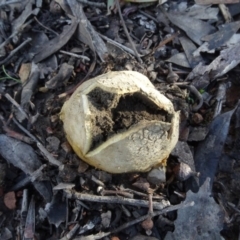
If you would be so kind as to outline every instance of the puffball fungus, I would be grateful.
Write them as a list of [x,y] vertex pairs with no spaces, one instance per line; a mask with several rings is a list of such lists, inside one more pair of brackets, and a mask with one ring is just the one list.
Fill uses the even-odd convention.
[[84,82],[63,105],[60,115],[67,138],[69,142],[78,156],[89,164],[95,167],[111,173],[121,173],[139,171],[148,171],[153,167],[159,165],[166,165],[166,160],[177,142],[179,129],[179,112],[175,112],[171,101],[157,91],[147,77],[137,72],[131,71],[120,71],[118,72],[109,72]]

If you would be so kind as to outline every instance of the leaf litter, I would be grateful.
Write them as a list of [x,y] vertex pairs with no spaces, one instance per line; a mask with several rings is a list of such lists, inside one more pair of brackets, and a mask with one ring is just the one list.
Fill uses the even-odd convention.
[[[185,1],[93,1],[67,0],[37,1],[26,0],[22,1],[5,1],[0,4],[0,80],[0,202],[0,239],[9,239],[62,239],[239,239],[239,192],[240,188],[239,127],[239,32],[239,1],[228,0],[216,1],[211,0]],[[179,142],[168,158],[166,169],[156,168],[147,173],[111,174],[93,168],[78,158],[67,142],[59,116],[62,105],[80,84],[88,79],[110,71],[120,71],[129,70],[137,71],[147,76],[158,90],[172,101],[176,111],[181,111]]]

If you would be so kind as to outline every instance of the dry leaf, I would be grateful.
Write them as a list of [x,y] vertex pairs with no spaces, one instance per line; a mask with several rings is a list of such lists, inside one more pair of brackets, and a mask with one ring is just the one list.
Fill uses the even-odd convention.
[[210,181],[209,177],[201,187],[198,193],[194,193],[188,190],[185,202],[189,202],[194,201],[195,205],[190,208],[184,208],[178,210],[178,217],[175,222],[175,228],[174,232],[168,232],[164,240],[171,240],[184,239],[188,240],[192,239],[197,240],[221,239],[220,232],[223,227],[224,217],[224,213],[221,208],[211,196]]

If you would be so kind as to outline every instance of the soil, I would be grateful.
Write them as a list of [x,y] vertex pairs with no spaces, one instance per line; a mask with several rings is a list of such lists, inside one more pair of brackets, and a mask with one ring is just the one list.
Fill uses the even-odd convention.
[[[222,122],[223,116],[230,116],[227,112],[237,106],[240,94],[238,42],[231,41],[231,45],[225,44],[225,41],[236,37],[240,15],[240,3],[225,5],[231,17],[231,26],[227,26],[221,13],[216,14],[216,5],[207,6],[209,19],[197,19],[204,9],[192,7],[195,1],[167,1],[147,3],[124,1],[82,1],[70,1],[4,1],[1,8],[1,20],[0,113],[0,133],[18,141],[20,146],[27,144],[38,157],[32,158],[23,146],[8,152],[11,157],[5,159],[7,142],[1,143],[0,162],[0,240],[33,238],[38,240],[63,239],[69,238],[74,239],[140,239],[139,234],[143,234],[146,239],[167,239],[170,233],[170,239],[189,239],[186,235],[213,239],[213,234],[216,239],[239,240],[240,176],[240,107],[237,108],[232,118]],[[175,111],[180,111],[180,117],[178,151],[174,150],[167,160],[166,179],[159,177],[161,184],[149,180],[150,173],[110,174],[90,166],[79,158],[68,143],[59,118],[61,107],[79,85],[84,82],[110,71],[124,71],[122,70],[136,71],[148,77],[154,86],[173,103]],[[88,96],[91,107],[97,114],[91,118],[94,139],[92,149],[111,137],[135,126],[144,121],[170,121],[171,117],[161,110],[154,110],[155,105],[146,101],[145,97],[137,94],[117,95],[96,88]],[[188,164],[193,171],[200,172],[200,179],[206,175],[206,169],[213,185],[204,198],[196,189],[201,187],[199,179],[192,177],[183,181],[178,180],[178,173],[174,170],[182,163]],[[214,43],[214,53],[202,52],[196,59],[191,52],[195,49],[199,50],[200,42],[196,43],[196,37],[207,28],[212,29],[211,33],[223,34]],[[152,202],[162,204],[162,200],[169,202],[171,208],[179,204],[179,211],[171,211],[168,207],[165,213],[152,218],[154,226],[146,231],[138,220],[151,211]],[[195,214],[189,214],[192,208],[198,206],[200,200],[208,204],[213,197],[222,209],[221,214],[215,213],[210,225],[208,214],[204,214],[202,202]],[[124,197],[133,200],[144,200],[149,201],[146,207],[119,204],[115,199]],[[198,97],[182,85],[186,82],[198,89],[203,99],[203,106],[196,111],[193,107],[199,103]],[[169,73],[169,62],[172,62],[172,71],[180,77],[176,83],[168,83]],[[197,193],[194,206],[188,208],[183,212],[185,204],[189,202],[189,192]],[[73,199],[73,193],[89,195],[89,200]],[[40,168],[33,172],[29,170],[30,162],[37,163]],[[217,128],[207,135],[209,129],[217,120]],[[73,69],[72,73],[66,76],[64,71],[59,71],[65,66],[64,70]],[[199,35],[202,44],[209,43],[208,39]],[[196,26],[193,30],[189,24],[191,17]],[[178,53],[187,55],[185,59],[180,60]],[[141,59],[132,51],[134,45]],[[200,121],[195,121],[193,115],[198,114]],[[214,161],[220,165],[210,163],[214,152]],[[36,56],[42,56],[42,60],[37,63]],[[131,42],[123,25],[128,29]],[[48,83],[56,80],[49,88]],[[235,67],[230,63],[238,61]],[[201,146],[208,146],[209,152]],[[108,196],[108,202],[101,201]],[[108,2],[112,6],[102,6]],[[213,117],[217,110],[219,116]],[[115,5],[120,2],[120,9]],[[183,23],[181,27],[177,18]],[[234,53],[229,49],[237,49]],[[71,194],[65,190],[71,189]]]
[[156,121],[171,122],[171,115],[165,111],[157,107],[155,103],[149,101],[145,96],[140,93],[126,94],[119,97],[115,94],[110,93],[103,90],[99,88],[96,88],[88,94],[88,98],[90,103],[90,109],[97,114],[92,116],[92,123],[93,129],[92,133],[93,139],[91,149],[92,150],[99,146],[103,142],[107,140],[108,138],[129,128],[142,121]]

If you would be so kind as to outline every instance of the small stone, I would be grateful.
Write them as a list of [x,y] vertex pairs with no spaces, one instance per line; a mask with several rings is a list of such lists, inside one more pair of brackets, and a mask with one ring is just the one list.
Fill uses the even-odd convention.
[[117,236],[113,236],[112,238],[111,236],[111,240],[120,240]]
[[66,152],[64,153],[70,153],[72,150],[72,148],[70,144],[66,141],[62,143],[61,145],[62,149]]
[[48,135],[53,134],[53,129],[51,127],[47,127],[46,130],[46,131]]
[[172,65],[170,62],[168,66],[169,72],[167,76],[167,82],[169,83],[173,83],[178,81],[179,77],[179,75],[175,73],[172,69]]
[[78,171],[77,169],[78,173],[84,173],[89,167],[89,165],[81,160],[79,160],[79,162]]
[[129,240],[158,240],[158,239],[154,237],[141,235],[136,235],[138,236],[135,236]]
[[49,137],[47,137],[46,141],[49,143],[48,148],[50,148],[50,151],[57,151],[59,149],[60,141],[57,137],[51,136]]
[[5,194],[4,197],[4,202],[7,208],[12,210],[16,208],[16,201],[15,192],[9,192]]
[[50,118],[51,122],[53,123],[57,122],[59,118],[58,115],[52,115]]
[[103,227],[106,228],[110,226],[111,219],[112,215],[111,211],[106,211],[108,212],[104,213],[101,214],[102,222]]
[[162,183],[166,182],[166,171],[165,167],[160,167],[158,168],[152,169],[148,174],[147,179],[150,183],[154,184],[159,185]]
[[67,165],[63,165],[59,168],[59,172],[58,176],[61,178],[63,182],[68,183],[73,182],[77,176],[77,174],[76,170]]
[[192,176],[194,176],[199,177],[200,173],[198,172],[196,172],[192,171],[192,170],[189,165],[182,162],[180,163],[179,164],[175,166],[173,170],[177,179],[181,181],[185,181],[186,180]]
[[141,224],[142,228],[147,231],[152,229],[154,225],[154,224],[151,218],[148,218],[144,220]]
[[198,124],[202,123],[203,119],[203,116],[202,115],[198,113],[194,113],[192,117],[192,119],[193,123],[198,125]]
[[104,183],[108,183],[112,181],[112,175],[106,172],[100,170],[98,171],[94,171],[93,174],[95,177]]
[[188,137],[188,141],[200,141],[204,140],[207,135],[209,131],[208,127],[204,126],[203,127],[197,126],[196,127],[192,127],[190,128],[190,132]]

